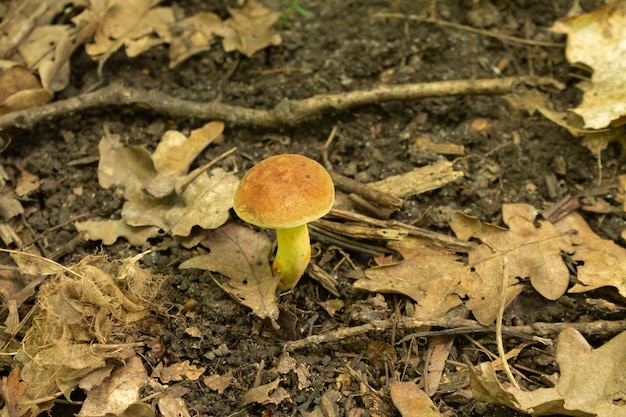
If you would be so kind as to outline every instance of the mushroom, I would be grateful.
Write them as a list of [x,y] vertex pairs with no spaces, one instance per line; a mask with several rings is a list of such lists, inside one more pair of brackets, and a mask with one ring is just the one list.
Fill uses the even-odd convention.
[[238,216],[243,220],[257,226],[276,230],[277,244],[277,252],[272,267],[273,274],[281,276],[277,290],[284,291],[293,288],[303,274],[310,260],[311,249],[307,224],[322,217],[330,211],[334,201],[334,185],[328,172],[317,162],[304,156],[292,154],[283,154],[270,157],[260,162],[249,170],[242,179],[234,195],[233,207]]

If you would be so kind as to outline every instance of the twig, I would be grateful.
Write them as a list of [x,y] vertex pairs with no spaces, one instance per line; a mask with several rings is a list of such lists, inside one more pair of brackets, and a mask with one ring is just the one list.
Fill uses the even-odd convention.
[[273,108],[266,110],[252,109],[216,102],[198,102],[175,98],[156,90],[146,91],[115,84],[90,93],[28,109],[12,112],[0,117],[0,132],[12,126],[28,129],[37,123],[69,114],[100,107],[133,105],[172,117],[195,118],[206,120],[221,120],[226,122],[264,127],[294,126],[306,119],[332,111],[341,112],[355,107],[397,100],[405,101],[423,98],[459,95],[503,95],[513,92],[518,86],[526,84],[536,86],[554,86],[561,88],[558,82],[549,78],[520,76],[494,79],[445,81],[388,86],[381,86],[373,89],[334,94],[317,95],[304,100],[294,100],[284,99]]
[[373,16],[377,18],[399,18],[408,19],[420,22],[425,22],[443,26],[445,26],[460,30],[476,33],[484,36],[493,37],[501,40],[528,45],[550,47],[555,47],[564,48],[566,44],[562,43],[549,42],[543,41],[537,41],[506,35],[475,28],[473,27],[459,24],[425,16],[415,15],[406,15],[398,13],[378,13]]
[[[299,340],[287,342],[283,345],[283,350],[292,351],[319,344],[336,342],[348,338],[371,332],[381,332],[391,329],[394,325],[399,329],[410,329],[424,327],[438,327],[446,329],[458,329],[457,334],[476,333],[481,332],[490,333],[495,331],[494,326],[484,326],[473,320],[441,318],[428,320],[423,320],[405,317],[399,319],[375,320],[362,325],[335,330],[327,333],[309,336]],[[626,330],[626,320],[614,321],[599,320],[593,322],[571,323],[535,323],[530,325],[516,326],[502,326],[502,333],[514,335],[527,335],[533,337],[554,337],[567,328],[575,329],[584,335],[604,337],[621,332]]]
[[502,334],[502,323],[504,312],[506,305],[506,294],[508,286],[508,258],[503,256],[502,267],[501,282],[499,306],[496,321],[496,342],[498,351],[504,372],[511,383],[515,388],[519,389],[519,386],[512,373],[507,361]]

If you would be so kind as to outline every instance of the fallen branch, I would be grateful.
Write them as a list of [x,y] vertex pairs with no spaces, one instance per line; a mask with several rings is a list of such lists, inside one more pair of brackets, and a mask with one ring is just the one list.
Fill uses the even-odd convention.
[[90,93],[36,107],[10,113],[0,116],[0,131],[10,127],[17,127],[27,129],[42,121],[49,121],[55,118],[89,109],[114,106],[134,106],[147,109],[175,118],[194,118],[206,120],[220,120],[231,123],[264,127],[294,126],[306,119],[332,111],[340,112],[361,106],[397,100],[406,101],[430,97],[461,95],[502,95],[511,93],[521,85],[562,87],[558,82],[550,78],[523,76],[493,79],[444,81],[377,87],[373,89],[334,94],[317,95],[303,100],[294,100],[284,99],[273,108],[265,110],[247,108],[216,102],[198,102],[174,98],[156,90],[146,91],[115,84]]
[[[448,335],[455,334],[486,333],[495,332],[495,326],[484,326],[473,320],[442,318],[427,320],[421,320],[407,317],[403,317],[399,319],[375,320],[362,325],[344,328],[317,335],[309,336],[299,340],[286,342],[282,349],[289,352],[323,343],[330,343],[371,332],[382,332],[393,328],[407,330],[418,328],[438,327],[450,330],[445,332],[433,331],[422,332],[410,335],[404,338],[427,336],[431,333]],[[614,321],[599,320],[593,322],[571,323],[535,323],[530,325],[512,326],[502,326],[502,333],[517,337],[524,336],[533,338],[554,337],[567,328],[572,328],[587,336],[606,337],[626,330],[626,320]]]

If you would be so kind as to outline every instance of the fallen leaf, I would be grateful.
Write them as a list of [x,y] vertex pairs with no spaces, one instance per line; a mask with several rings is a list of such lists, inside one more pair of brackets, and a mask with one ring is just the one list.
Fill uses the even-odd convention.
[[554,388],[540,388],[534,391],[527,391],[514,387],[507,383],[499,381],[494,369],[490,362],[481,363],[477,369],[473,370],[471,377],[471,387],[475,398],[479,401],[497,403],[534,415],[546,415],[559,414],[584,417],[594,416],[599,417],[613,417],[626,415],[624,407],[624,382],[626,378],[626,350],[622,349],[626,342],[626,332],[621,333],[597,349],[593,349],[579,332],[573,329],[565,329],[558,337],[556,359],[561,371],[559,380]]
[[290,398],[289,393],[283,388],[279,386],[281,379],[277,377],[275,380],[269,383],[255,387],[247,391],[243,396],[243,405],[254,403],[263,404],[278,404],[286,399]]
[[146,182],[144,189],[154,197],[164,197],[174,192],[175,183],[178,178],[188,172],[189,167],[195,159],[207,146],[220,137],[224,128],[224,122],[209,122],[202,127],[192,131],[189,138],[177,131],[172,130],[165,132],[151,157],[157,175]]
[[135,56],[149,48],[169,41],[169,35],[168,24],[175,22],[172,8],[155,8],[162,0],[136,0],[131,2],[118,2],[108,3],[100,18],[100,23],[93,37],[93,43],[85,44],[85,51],[94,59],[99,61],[99,74],[104,64],[112,54],[123,46],[127,47],[126,51],[129,56]]
[[199,12],[199,13],[176,23],[171,33],[176,33],[172,38],[169,49],[170,68],[173,68],[190,57],[198,53],[209,50],[212,46],[215,37],[223,27],[223,23],[219,16],[209,12]]
[[211,232],[202,244],[210,249],[210,253],[194,257],[180,264],[181,269],[195,268],[218,272],[230,279],[221,285],[224,290],[238,299],[244,305],[252,309],[253,313],[262,318],[278,319],[279,312],[276,297],[276,290],[279,279],[272,274],[269,259],[269,255],[272,248],[271,241],[264,234],[254,231],[248,227],[232,223],[227,224]]
[[177,396],[166,391],[166,394],[158,399],[158,405],[160,413],[163,417],[190,417],[190,415],[185,402],[184,399],[179,396]]
[[19,417],[21,411],[19,406],[27,386],[21,379],[20,374],[20,368],[19,365],[12,369],[8,376],[0,377],[0,395],[4,401],[4,405],[3,410],[7,412],[8,417]]
[[556,223],[555,227],[563,232],[569,232],[574,230],[578,233],[571,236],[574,252],[572,259],[577,262],[577,278],[579,282],[571,288],[568,292],[577,293],[584,292],[607,286],[615,287],[623,297],[626,297],[626,249],[616,244],[611,240],[606,240],[595,234],[580,214],[573,213]]
[[37,106],[50,101],[53,97],[52,93],[43,88],[39,81],[29,70],[21,66],[14,66],[3,72],[0,78],[0,115],[11,112]]
[[[193,227],[198,226],[204,229],[215,229],[224,224],[229,219],[229,212],[233,204],[233,197],[240,180],[232,174],[226,172],[220,168],[215,168],[209,176],[204,172],[196,177],[184,190],[180,196],[184,202],[184,206],[174,206],[165,215],[165,221],[168,226],[168,231],[175,236],[189,236]],[[182,181],[187,180],[183,177]]]
[[140,394],[148,382],[147,373],[141,359],[137,355],[125,360],[125,364],[119,366],[99,385],[88,391],[79,413],[81,415],[103,415],[108,414],[119,415],[124,411],[132,404],[137,403],[140,399]]
[[229,387],[232,382],[233,378],[233,371],[229,371],[223,375],[215,374],[208,376],[203,379],[203,383],[210,389],[218,392],[219,395],[223,394],[224,390]]
[[104,245],[111,245],[115,243],[118,238],[122,237],[126,239],[133,245],[140,246],[149,239],[159,236],[159,228],[151,226],[131,226],[122,220],[107,220],[97,221],[90,220],[82,222],[78,221],[73,224],[79,232],[86,232],[88,240],[101,240]]
[[410,382],[392,381],[390,385],[390,395],[394,405],[403,417],[441,417],[439,410],[425,392],[420,389],[414,382]]
[[194,381],[200,378],[200,377],[205,371],[207,367],[198,367],[190,363],[188,359],[184,361],[173,364],[165,367],[160,362],[152,373],[151,377],[155,378],[159,378],[162,383],[166,384],[175,381],[190,380]]
[[396,264],[370,268],[365,271],[365,278],[357,280],[353,285],[354,288],[374,292],[403,294],[409,296],[418,303],[416,307],[415,316],[423,319],[440,317],[454,307],[462,303],[461,297],[465,296],[467,286],[477,278],[468,266],[458,260],[458,256],[442,253],[435,257],[429,253],[414,256]]
[[616,1],[601,7],[590,13],[561,19],[553,25],[552,30],[556,32],[567,34],[566,57],[571,64],[583,63],[593,70],[591,82],[583,82],[578,85],[584,91],[582,103],[572,111],[578,114],[584,119],[586,128],[600,129],[609,126],[611,122],[618,119],[626,114],[626,102],[622,99],[626,94],[626,33],[623,29],[626,24],[626,1]]
[[507,292],[506,297],[507,303],[521,291],[520,279],[530,278],[530,282],[537,292],[549,300],[556,300],[566,292],[569,281],[569,271],[561,256],[562,252],[570,253],[574,251],[570,242],[569,233],[560,231],[548,222],[536,219],[536,211],[532,206],[521,204],[507,204],[502,207],[503,220],[509,229],[481,222],[477,219],[457,212],[449,225],[460,239],[467,240],[473,237],[480,240],[481,244],[474,247],[468,253],[468,262],[482,281],[468,292],[469,299],[466,305],[471,309],[478,321],[485,325],[491,324],[495,318],[500,300],[499,296],[502,279],[502,261],[505,256],[508,262]]
[[232,8],[227,8],[232,17],[225,21],[223,27],[218,30],[218,34],[223,37],[223,49],[228,52],[236,50],[249,57],[255,53],[271,45],[279,45],[282,41],[280,35],[276,33],[273,26],[280,16],[279,12],[272,11],[257,3],[257,0],[248,0],[242,9]]
[[101,140],[98,147],[100,156],[98,168],[98,180],[101,187],[107,189],[114,185],[125,187],[126,191],[139,188],[157,175],[150,153],[144,147],[136,146],[129,146],[121,143],[119,135],[108,133],[105,128],[105,135]]

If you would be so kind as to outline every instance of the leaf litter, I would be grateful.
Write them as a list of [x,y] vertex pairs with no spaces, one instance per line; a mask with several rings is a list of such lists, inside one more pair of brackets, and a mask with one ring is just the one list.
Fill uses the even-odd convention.
[[[509,266],[507,303],[514,299],[527,280],[535,290],[549,300],[556,300],[566,292],[583,292],[607,286],[616,287],[623,297],[626,291],[622,276],[624,249],[595,235],[580,216],[570,215],[554,225],[537,219],[534,208],[523,205],[507,205],[502,207],[506,228],[488,224],[462,214],[457,215],[450,226],[461,240],[478,239],[480,243],[466,253],[467,257],[431,248],[403,253],[405,259],[399,263],[368,269],[366,279],[357,280],[355,288],[404,294],[417,302],[416,317],[438,317],[463,303],[484,325],[493,322],[494,294],[500,284],[500,260],[506,256]],[[127,228],[106,235],[104,223],[77,223],[94,238],[113,243],[118,237],[126,237],[137,246],[158,234],[160,229],[179,237],[189,237],[194,226],[216,230],[205,235],[203,243],[211,252],[195,259],[200,268],[224,273],[230,279],[231,295],[239,294],[243,304],[250,293],[241,289],[267,287],[260,297],[251,303],[253,310],[263,304],[260,317],[276,316],[275,298],[267,273],[270,265],[232,245],[232,238],[240,234],[254,241],[254,247],[264,254],[272,248],[269,242],[246,228],[235,230],[223,215],[225,203],[218,204],[215,224],[205,225],[184,215],[205,207],[204,192],[226,181],[228,174],[216,173],[214,178],[192,174],[185,176],[191,162],[207,144],[185,145],[184,161],[168,160],[168,156],[179,154],[177,144],[193,141],[174,131],[152,155],[140,148],[109,143],[113,165],[103,165],[101,184],[124,187],[127,204],[118,224]],[[624,380],[622,346],[624,333],[594,350],[574,329],[562,332],[557,345],[557,361],[561,368],[561,376],[555,388],[526,392],[505,385],[498,380],[492,363],[482,363],[472,378],[477,399],[485,391],[483,399],[540,415],[557,412],[569,415],[618,415],[621,389]],[[68,350],[66,332],[82,341],[90,338],[104,347],[116,328],[90,309],[81,307],[80,303],[97,304],[104,296],[113,297],[117,306],[110,314],[115,321],[134,323],[145,319],[144,309],[133,307],[136,300],[104,277],[112,267],[95,267],[90,257],[82,267],[58,268],[26,261],[15,256],[24,271],[37,268],[39,274],[91,277],[84,294],[76,295],[70,285],[44,295],[40,311],[53,310],[68,322],[71,331],[53,329]],[[108,33],[110,45],[101,40],[104,52],[94,55],[103,65],[113,49],[124,45],[130,57],[160,43],[175,44],[166,29],[170,23],[168,11],[152,8],[160,2],[146,2],[139,17],[128,15],[136,24],[129,25],[132,29],[116,35],[115,26],[97,28]],[[57,352],[39,352],[35,350],[26,355],[17,355],[25,364],[23,370],[18,367],[0,382],[0,388],[10,413],[17,413],[18,406],[29,394],[30,385],[25,384],[36,358],[39,365],[52,365],[44,360]],[[38,66],[43,86],[28,81],[14,89],[4,100],[15,99],[18,107],[7,106],[8,111],[37,104],[47,96],[41,92],[53,91],[64,83],[61,58],[54,67]],[[261,47],[251,42],[240,24],[240,31],[233,36],[223,35],[224,45],[249,55],[278,39],[269,31],[261,36]],[[245,402],[276,403],[285,400],[277,379],[247,394]],[[196,44],[181,48],[190,54],[207,49],[220,29],[204,32],[194,23],[180,26],[197,36]],[[245,13],[231,12],[230,29],[236,30],[237,24],[258,16],[261,28],[274,19],[273,13],[257,13],[252,9]],[[106,368],[102,358],[118,358],[105,352],[98,363],[77,347],[78,363],[88,375]],[[54,396],[71,391],[71,380],[56,379],[38,390]],[[568,290],[569,274],[562,260],[563,253],[577,261],[577,284]],[[44,28],[37,34],[61,46],[68,34],[62,30]],[[592,114],[581,106],[579,110],[590,128],[600,126]],[[105,169],[125,167],[125,162],[133,162],[122,180]],[[78,325],[85,315],[93,322],[93,335]],[[100,11],[111,20],[121,19],[119,10]],[[438,287],[421,278],[434,276],[447,284]],[[233,250],[242,252],[224,262],[219,256]],[[199,20],[220,26],[214,16],[202,16]],[[619,106],[612,106],[618,112],[611,115],[613,121],[625,114]],[[131,365],[139,359],[118,351]],[[121,409],[96,409],[88,413],[117,412]],[[244,272],[227,268],[231,264],[246,266]],[[114,403],[110,392],[99,403]],[[412,415],[413,411],[397,406],[403,415]],[[231,184],[221,194],[228,200]],[[154,284],[142,289],[153,295]],[[140,388],[135,388],[131,397],[135,401]],[[597,376],[589,388],[589,374]],[[44,337],[30,334],[26,341]],[[30,47],[34,50],[42,48],[33,41]],[[381,280],[377,287],[371,285],[371,280]],[[396,390],[393,400],[402,400]],[[22,52],[24,60],[28,60],[28,52]],[[199,217],[215,217],[203,212]],[[250,278],[258,284],[249,287]],[[415,387],[407,387],[406,395]],[[54,281],[61,288],[59,279]]]

